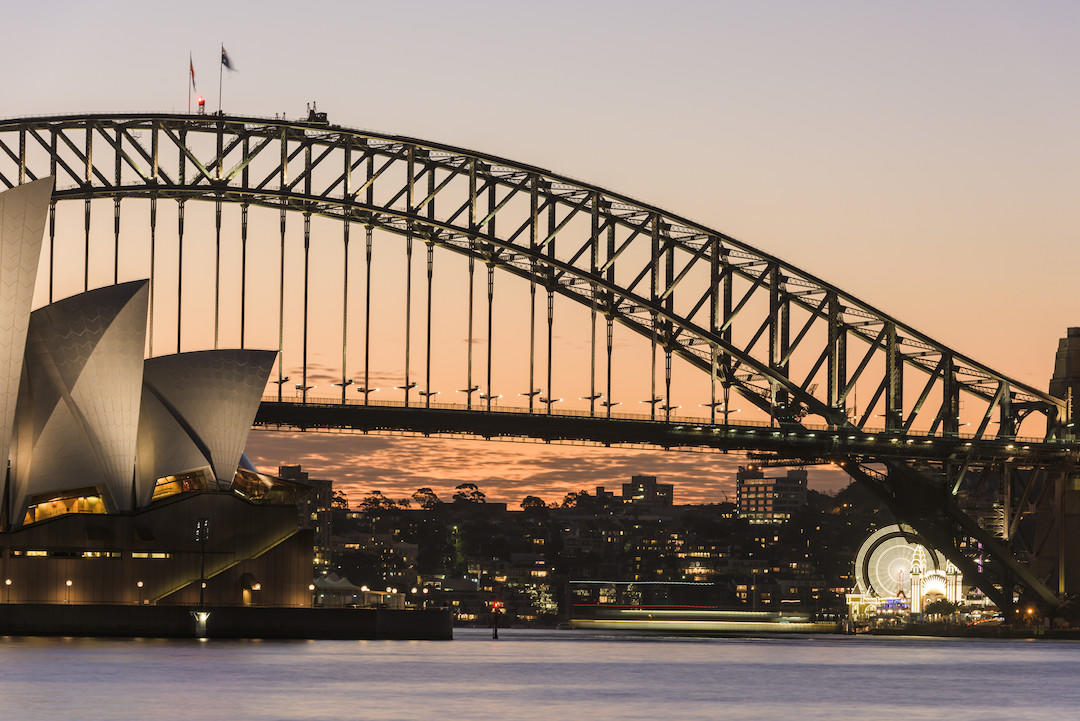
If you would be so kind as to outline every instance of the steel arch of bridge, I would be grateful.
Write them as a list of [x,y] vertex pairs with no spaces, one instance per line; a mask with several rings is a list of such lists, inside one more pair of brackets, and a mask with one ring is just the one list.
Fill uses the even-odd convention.
[[[1075,449],[1066,430],[1063,401],[994,370],[934,340],[825,281],[720,232],[605,189],[502,158],[417,139],[366,132],[321,123],[222,116],[116,114],[0,120],[0,184],[8,187],[49,175],[57,177],[54,201],[84,200],[87,259],[92,199],[113,198],[118,249],[121,198],[145,198],[151,201],[151,238],[159,200],[176,201],[182,248],[185,203],[195,200],[215,203],[218,252],[220,259],[222,203],[240,204],[245,253],[248,206],[280,210],[283,249],[287,215],[298,214],[304,218],[305,282],[303,393],[307,393],[307,259],[312,215],[341,219],[347,249],[350,224],[365,225],[369,259],[373,227],[403,236],[410,259],[414,241],[427,247],[430,290],[431,250],[438,246],[469,257],[470,280],[477,261],[487,268],[489,323],[494,270],[515,274],[548,294],[549,397],[552,298],[558,294],[590,309],[593,329],[589,404],[592,418],[598,399],[607,398],[602,416],[611,416],[610,370],[614,322],[645,337],[665,357],[664,393],[660,396],[654,369],[650,407],[654,419],[660,399],[664,419],[670,419],[671,357],[678,356],[709,375],[711,421],[727,425],[730,391],[746,398],[781,428],[798,429],[817,423],[861,441],[874,436],[869,424],[876,414],[884,416],[884,433],[895,443],[915,435],[956,441],[938,464],[955,493],[972,463],[990,464],[1021,456],[1033,483],[1048,471],[1039,453],[1071,464]],[[888,459],[888,478],[864,466],[875,454],[842,453],[847,470],[900,506],[932,488],[933,501],[908,509],[923,514],[956,503],[903,460]],[[994,543],[959,510],[947,510],[938,532],[919,529],[953,557],[961,533]],[[606,325],[607,393],[596,389],[596,318]],[[871,399],[860,416],[848,416],[848,399],[857,386],[870,389]],[[976,430],[961,442],[961,397],[975,407]],[[1031,589],[1041,583],[1005,554],[1009,573]],[[1011,443],[1030,426],[1035,427],[1043,442]],[[470,343],[467,407],[473,408],[472,347]],[[405,399],[414,386],[406,346]],[[530,359],[535,356],[535,318],[530,317]],[[530,360],[529,411],[535,403],[533,368]],[[810,370],[792,368],[795,355],[805,358]],[[978,573],[971,562],[961,565],[965,573]],[[342,393],[349,379],[343,366]],[[1050,603],[1052,593],[1036,589]],[[930,429],[915,434],[919,422]]]

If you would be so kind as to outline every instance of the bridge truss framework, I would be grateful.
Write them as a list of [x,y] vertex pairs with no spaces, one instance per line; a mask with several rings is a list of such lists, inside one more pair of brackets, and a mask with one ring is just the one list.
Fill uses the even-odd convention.
[[[224,116],[121,114],[0,120],[0,186],[9,187],[51,175],[57,179],[49,226],[50,299],[53,293],[56,203],[84,201],[84,286],[89,287],[91,200],[112,199],[114,211],[114,280],[118,279],[123,199],[149,200],[150,281],[154,284],[158,203],[176,203],[178,224],[177,349],[182,345],[184,205],[200,200],[215,205],[215,342],[219,330],[223,203],[241,207],[241,346],[247,317],[248,208],[263,207],[279,211],[282,259],[288,219],[302,219],[304,252],[303,333],[299,403],[285,402],[283,362],[278,361],[277,398],[264,404],[257,422],[276,427],[446,431],[471,427],[480,435],[505,435],[482,418],[495,415],[491,374],[492,322],[497,270],[529,282],[529,388],[522,414],[498,414],[503,428],[524,436],[618,443],[621,433],[662,447],[695,446],[764,452],[766,464],[835,462],[878,493],[900,519],[912,525],[1004,609],[1012,608],[1014,587],[1050,606],[1060,605],[1066,592],[1065,494],[1073,492],[1077,447],[1064,401],[1000,373],[945,346],[825,281],[729,236],[647,204],[539,168],[448,145],[309,122]],[[417,244],[426,255],[426,340],[419,373],[408,327],[414,320],[412,262],[407,262],[403,410],[369,402],[371,283],[366,283],[362,403],[347,403],[349,351],[343,330],[340,404],[309,402],[308,345],[311,217],[337,219],[344,251],[342,328],[347,326],[350,234],[356,225],[364,229],[365,271],[370,282],[374,228],[401,236],[409,261]],[[469,337],[464,412],[454,420],[433,402],[431,325],[433,249],[443,248],[467,257]],[[591,317],[588,411],[572,418],[556,412],[552,383],[554,299],[558,295],[586,307]],[[649,415],[634,428],[612,408],[613,325],[619,324],[647,339],[653,356]],[[708,418],[681,423],[671,400],[672,357],[679,357],[709,376]],[[486,378],[474,372],[473,313],[473,276],[479,271],[487,276]],[[732,393],[747,400],[769,418],[767,432],[732,421]],[[961,507],[963,499],[987,496],[999,498],[1000,517],[991,523]],[[280,263],[279,346],[284,346],[285,262]],[[848,399],[861,388],[870,401],[852,416]],[[546,318],[536,313],[536,295],[546,298]]]

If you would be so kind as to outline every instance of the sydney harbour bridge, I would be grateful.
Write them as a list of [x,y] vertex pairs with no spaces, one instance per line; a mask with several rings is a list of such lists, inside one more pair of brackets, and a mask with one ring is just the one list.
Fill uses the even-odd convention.
[[[529,165],[440,143],[338,127],[312,111],[305,120],[149,113],[32,117],[0,121],[0,189],[54,176],[47,246],[48,300],[134,276],[151,278],[150,354],[229,343],[280,350],[274,381],[255,421],[259,428],[309,431],[460,436],[745,453],[764,466],[835,464],[872,490],[914,536],[942,552],[1005,612],[1019,599],[1058,609],[1080,583],[1070,519],[1078,496],[1073,397],[1059,398],[969,358],[841,289],[735,238],[657,207]],[[634,397],[619,380],[620,368],[636,368],[649,385]],[[452,315],[468,338],[450,343],[444,329]],[[508,357],[522,387],[508,388],[500,361]],[[394,386],[377,393],[392,357]],[[449,302],[442,288],[451,281],[461,292]],[[695,403],[678,406],[672,384]],[[318,379],[329,379],[337,389],[318,393]]]

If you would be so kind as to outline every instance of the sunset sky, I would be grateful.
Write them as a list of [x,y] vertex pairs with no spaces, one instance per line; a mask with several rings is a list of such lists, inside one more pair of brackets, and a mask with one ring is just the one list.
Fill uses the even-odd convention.
[[[546,3],[205,3],[23,3],[3,11],[6,58],[2,79],[5,116],[136,110],[184,111],[189,51],[201,91],[216,109],[219,41],[225,45],[238,71],[225,77],[223,106],[227,114],[300,117],[311,99],[341,125],[420,137],[504,156],[612,189],[716,228],[820,276],[960,351],[1025,382],[1045,389],[1058,337],[1080,321],[1074,278],[1080,255],[1077,191],[1080,176],[1080,3],[963,2],[914,4],[849,2]],[[675,483],[677,500],[719,500],[732,493],[738,457],[477,441],[256,433],[251,436],[248,453],[261,468],[299,462],[317,476],[338,479],[354,499],[371,488],[400,496],[426,485],[447,496],[458,481],[477,481],[492,499],[516,503],[528,492],[553,501],[570,489],[617,485],[634,473],[653,473]],[[830,489],[843,482],[838,473],[815,469],[811,484]],[[464,343],[458,322],[442,325],[447,343]],[[380,359],[372,374],[394,378],[393,359]],[[627,378],[626,403],[642,396]],[[508,396],[520,391],[509,378],[502,383]],[[562,342],[574,344],[569,320]]]

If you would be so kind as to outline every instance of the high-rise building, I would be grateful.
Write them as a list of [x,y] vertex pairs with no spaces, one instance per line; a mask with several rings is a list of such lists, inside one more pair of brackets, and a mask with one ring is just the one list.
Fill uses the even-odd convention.
[[298,504],[301,528],[309,528],[314,530],[313,562],[316,573],[324,575],[330,570],[332,521],[333,481],[324,479],[311,479],[300,465],[280,465],[278,469],[278,477],[310,488],[310,492],[300,498]]
[[634,475],[629,483],[622,484],[622,500],[624,504],[635,504],[665,506],[669,507],[673,505],[673,484],[657,483],[657,476],[641,475]]
[[784,476],[766,477],[763,471],[752,466],[748,468],[740,466],[736,477],[737,483],[737,510],[739,517],[748,519],[750,523],[782,523],[788,520],[793,512],[807,503],[807,473],[805,469],[791,469]]

